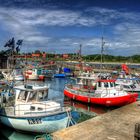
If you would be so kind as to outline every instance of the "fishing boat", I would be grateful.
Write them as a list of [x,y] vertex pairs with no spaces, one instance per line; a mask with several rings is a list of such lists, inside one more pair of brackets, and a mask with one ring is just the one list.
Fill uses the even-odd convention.
[[127,92],[120,88],[116,88],[115,84],[115,80],[107,79],[103,80],[101,79],[97,81],[96,80],[96,85],[91,84],[88,78],[88,85],[66,85],[64,91],[64,95],[72,99],[83,102],[87,103],[100,104],[98,105],[109,106],[120,106],[125,105],[130,103],[135,102],[138,96],[138,93],[133,93]]
[[66,76],[66,75],[60,67],[58,70],[57,69],[53,76],[55,78],[65,78]]
[[25,71],[25,78],[29,80],[44,80],[45,78],[45,76],[40,69],[39,69],[33,68],[35,69],[29,69]]
[[116,85],[120,86],[122,88],[127,91],[140,92],[140,79],[138,78],[118,78],[115,83],[116,83]]
[[67,68],[58,68],[58,71],[57,69],[54,75],[55,78],[62,78],[69,77],[73,76],[73,72],[72,74],[71,69]]
[[[2,123],[8,126],[18,130],[31,132],[44,133],[50,133],[66,127],[69,126],[70,123],[72,119],[71,114],[71,109],[67,107],[62,107],[60,103],[56,101],[50,100],[48,98],[48,86],[46,85],[32,85],[24,84],[26,85],[15,86],[12,90],[11,88],[10,92],[13,96],[7,96],[5,92],[5,94],[1,94],[1,103],[0,118]],[[9,94],[9,92],[6,93]]]

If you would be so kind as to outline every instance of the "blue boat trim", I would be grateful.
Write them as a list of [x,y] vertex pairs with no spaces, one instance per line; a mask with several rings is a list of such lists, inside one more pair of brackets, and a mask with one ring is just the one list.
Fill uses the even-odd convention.
[[[48,115],[45,114],[41,116],[31,116],[27,117],[29,116],[24,117],[22,116],[23,117],[19,116],[9,116],[1,114],[1,116],[10,118],[23,119],[37,118],[42,118],[49,117],[53,117],[54,115],[55,119],[55,120],[59,120],[66,117],[67,116],[67,112],[63,111],[65,112],[58,113],[60,114],[56,113]],[[59,116],[63,115],[61,119]],[[53,120],[49,118],[48,120]]]

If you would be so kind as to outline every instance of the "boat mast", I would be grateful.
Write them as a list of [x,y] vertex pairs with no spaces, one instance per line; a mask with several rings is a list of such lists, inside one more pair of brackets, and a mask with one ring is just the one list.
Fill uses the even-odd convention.
[[101,42],[102,42],[101,45],[101,63],[100,68],[103,69],[103,58],[104,46],[105,44],[103,36],[102,35]]
[[82,51],[82,44],[80,44],[79,54],[79,58],[80,70],[82,70],[82,53],[81,55]]

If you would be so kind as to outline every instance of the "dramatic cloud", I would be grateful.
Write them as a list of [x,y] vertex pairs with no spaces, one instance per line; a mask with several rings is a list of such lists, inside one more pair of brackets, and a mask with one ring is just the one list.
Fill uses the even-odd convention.
[[[74,28],[84,27],[93,29],[93,31],[103,27],[104,27],[107,33],[107,30],[110,34],[105,37],[106,47],[118,56],[121,51],[119,50],[127,50],[127,53],[121,55],[127,55],[134,54],[140,51],[139,47],[140,41],[140,28],[139,30],[140,22],[140,12],[130,12],[123,10],[125,9],[119,10],[109,9],[105,8],[95,7],[86,8],[82,10],[78,10],[72,11],[73,10],[55,9],[25,9],[9,8],[9,9],[1,7],[0,10],[0,21],[1,25],[0,30],[15,37],[16,38],[20,38],[24,40],[24,43],[27,47],[29,45],[31,50],[38,49],[34,47],[38,47],[46,49],[46,46],[50,51],[54,50],[60,53],[67,52],[75,52],[79,49],[79,44],[83,44],[83,49],[85,54],[98,53],[100,52],[101,41],[100,37],[103,35],[96,35],[92,38],[87,36],[83,33],[83,38],[77,34],[74,38],[71,34],[71,30],[69,28],[73,29]],[[50,27],[56,27],[67,28],[67,38],[63,35],[65,31],[61,32],[60,31],[61,37],[56,37],[55,35],[51,36],[47,32]],[[56,32],[53,29],[52,32]]]

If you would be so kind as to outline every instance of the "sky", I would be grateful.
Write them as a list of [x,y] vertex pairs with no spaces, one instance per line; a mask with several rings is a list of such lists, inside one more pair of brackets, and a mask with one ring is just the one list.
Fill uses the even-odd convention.
[[104,37],[104,54],[115,55],[129,56],[131,55],[140,54],[140,0],[0,0],[0,50],[7,49],[3,47],[6,42],[13,37],[17,40],[19,39],[23,39],[23,44],[21,48],[21,52],[32,52],[36,50],[44,51],[51,53],[77,53],[79,49],[80,43],[82,46],[82,55],[97,54],[101,52],[101,37]]

